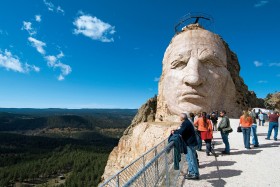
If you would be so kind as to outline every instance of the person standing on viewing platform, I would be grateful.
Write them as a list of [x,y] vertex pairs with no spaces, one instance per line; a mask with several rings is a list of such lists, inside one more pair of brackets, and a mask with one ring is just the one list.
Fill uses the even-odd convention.
[[218,126],[218,130],[220,131],[223,142],[225,144],[225,148],[223,152],[222,150],[222,154],[230,154],[230,146],[228,138],[228,136],[230,132],[225,129],[229,129],[230,125],[230,123],[229,119],[226,115],[226,111],[224,110],[220,112],[220,115],[222,118]]
[[278,132],[279,122],[278,124],[279,119],[278,121],[279,116],[279,112],[274,112],[270,114],[269,115],[269,126],[268,131],[267,138],[264,139],[269,140],[270,140],[270,138],[273,128],[274,130],[274,140],[277,141]]
[[183,113],[181,113],[180,116],[180,120],[182,123],[178,129],[176,130],[172,130],[171,133],[174,134],[180,134],[182,137],[187,147],[187,150],[186,159],[188,163],[188,168],[189,172],[185,178],[191,180],[198,180],[199,178],[199,172],[197,160],[196,156],[196,152],[195,147],[196,147],[198,143],[197,142],[194,126],[192,124],[189,120],[187,114]]
[[261,110],[260,111],[258,115],[259,122],[259,126],[264,126],[264,121],[265,123],[264,118],[264,116]]
[[215,156],[217,156],[212,149],[211,144],[213,137],[213,129],[211,121],[208,119],[207,118],[207,113],[203,111],[201,117],[197,119],[194,123],[194,127],[195,125],[200,133],[201,140],[204,140],[206,144],[206,155],[209,156],[210,156],[210,152]]
[[244,145],[246,149],[251,149],[250,146],[250,139],[251,127],[253,123],[253,119],[252,118],[249,114],[248,110],[244,110],[243,113],[243,114],[240,118],[240,123],[243,135]]
[[215,112],[212,112],[210,116],[210,120],[212,121],[213,127],[213,131],[217,131],[217,125],[218,117]]
[[252,143],[254,146],[255,147],[259,147],[259,145],[257,133],[257,119],[256,117],[257,115],[254,108],[253,111],[250,107],[249,111],[249,114],[251,117],[253,121],[253,123],[251,127]]

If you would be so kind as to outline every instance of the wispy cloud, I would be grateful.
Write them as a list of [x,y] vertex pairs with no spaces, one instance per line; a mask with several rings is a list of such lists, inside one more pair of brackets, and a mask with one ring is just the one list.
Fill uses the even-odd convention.
[[254,61],[254,65],[257,67],[259,67],[263,65],[264,64],[258,61]]
[[258,2],[253,6],[257,8],[258,8],[263,6],[267,4],[269,1],[265,0],[262,0]]
[[275,75],[278,77],[280,77],[280,74]]
[[261,80],[257,82],[261,84],[263,83],[267,83],[269,82],[265,80]]
[[0,35],[8,35],[8,32],[0,29]]
[[43,0],[44,4],[45,4],[49,11],[54,12],[60,13],[64,14],[64,10],[59,6],[56,7],[51,1]]
[[19,58],[15,55],[14,55],[9,51],[6,48],[4,52],[0,51],[0,66],[6,68],[8,70],[12,70],[16,72],[24,73],[28,73],[30,71],[34,71],[39,72],[40,70],[40,68],[34,65],[30,65],[26,63],[24,64],[21,63]]
[[269,64],[270,68],[271,66],[275,66],[280,67],[280,63],[271,63]]
[[34,30],[32,27],[32,23],[30,22],[23,21],[22,31],[23,30],[25,30],[30,34],[28,35],[32,35],[31,36],[36,34],[35,28]]
[[161,79],[159,77],[155,77],[154,80],[156,82],[157,82]]
[[94,40],[98,40],[102,42],[112,42],[114,41],[113,37],[111,37],[116,31],[115,32],[115,27],[110,25],[110,24],[104,22],[96,17],[93,17],[89,15],[86,15],[81,12],[80,12],[82,15],[76,18],[74,22],[73,23],[76,28],[74,30],[74,34],[79,35],[77,34],[82,34],[85,36],[90,38]]
[[35,15],[35,19],[37,22],[41,22],[41,15]]
[[32,37],[28,37],[28,39],[33,47],[35,47],[38,52],[43,55],[45,55],[46,51],[45,53],[44,47],[47,45],[45,43]]
[[60,75],[58,76],[58,80],[60,80],[60,81],[65,79],[65,75],[66,76],[72,72],[72,70],[70,66],[66,64],[61,63],[60,60],[64,56],[63,52],[59,52],[61,53],[55,56],[53,55],[45,56],[45,60],[47,61],[48,66],[54,68],[54,69],[59,68],[61,71]]

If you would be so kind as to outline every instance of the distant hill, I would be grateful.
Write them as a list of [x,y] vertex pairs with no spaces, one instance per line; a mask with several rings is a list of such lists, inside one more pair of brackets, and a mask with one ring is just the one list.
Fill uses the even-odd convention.
[[126,128],[131,122],[137,111],[136,109],[28,109],[4,108],[0,108],[0,131],[19,131],[39,129],[46,128],[77,128],[93,130],[97,128],[103,129],[106,128]]

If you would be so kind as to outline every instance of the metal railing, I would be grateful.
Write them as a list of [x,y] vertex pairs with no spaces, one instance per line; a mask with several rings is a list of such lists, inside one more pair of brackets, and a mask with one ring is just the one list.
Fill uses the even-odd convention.
[[124,187],[133,186],[150,187],[154,186],[165,187],[176,186],[176,182],[182,170],[185,160],[184,156],[182,154],[179,170],[173,170],[174,165],[174,161],[173,157],[174,151],[174,143],[170,142],[168,145],[168,141],[169,140],[165,139],[157,145],[141,156],[134,161],[102,184],[98,187]]

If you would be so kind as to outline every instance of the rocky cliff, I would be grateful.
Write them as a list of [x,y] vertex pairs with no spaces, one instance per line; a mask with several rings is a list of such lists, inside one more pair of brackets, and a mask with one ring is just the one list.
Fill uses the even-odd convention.
[[280,111],[280,92],[279,92],[272,94],[268,94],[266,98],[264,99],[265,103],[265,107],[269,109]]
[[109,156],[102,179],[103,180],[107,179],[118,171],[122,169],[137,158],[169,136],[171,130],[178,127],[179,123],[174,123],[154,122],[155,118],[156,106],[157,97],[155,96],[147,101],[144,105],[141,106],[133,120],[131,125],[128,127],[119,141],[118,146],[113,149]]
[[255,91],[250,91],[248,90],[248,86],[245,84],[243,79],[240,75],[240,66],[237,55],[233,52],[230,49],[228,44],[223,40],[224,44],[226,48],[228,65],[227,68],[230,73],[236,88],[236,103],[239,107],[241,111],[248,108],[256,108],[254,107],[264,108],[264,100],[260,98],[257,98],[255,93],[253,92]]

